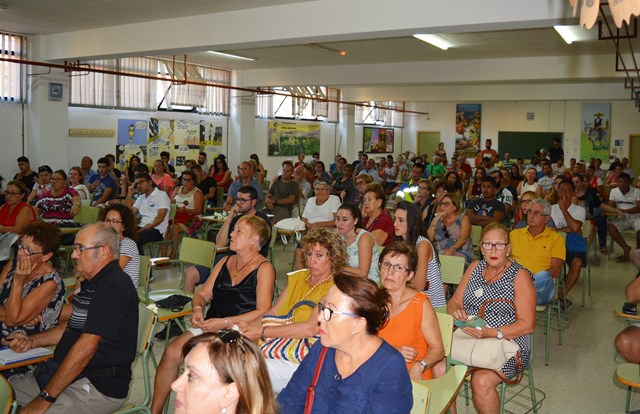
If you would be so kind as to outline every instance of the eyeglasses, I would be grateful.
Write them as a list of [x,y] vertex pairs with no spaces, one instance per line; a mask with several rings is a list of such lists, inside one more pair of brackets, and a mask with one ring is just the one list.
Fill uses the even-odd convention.
[[445,207],[445,208],[450,206],[453,203],[451,202],[445,202],[443,201],[439,202],[439,204],[440,207]]
[[236,202],[240,204],[241,203],[249,202],[253,200],[252,198],[247,199],[239,198],[239,196],[236,200]]
[[505,250],[508,243],[502,243],[500,242],[498,243],[482,242],[481,245],[484,250],[491,250],[495,247],[496,251],[503,251]]
[[521,200],[521,204],[529,204],[534,200],[527,199],[529,200]]
[[419,186],[420,191],[421,190],[425,190],[427,191],[430,189],[426,186]]
[[113,225],[122,224],[123,222],[124,221],[120,221],[113,219],[105,219],[104,222],[108,224]]
[[18,248],[22,250],[23,250],[26,256],[30,256],[36,254],[42,254],[45,252],[41,251],[34,251],[30,248],[22,243],[22,241],[21,240],[18,244]]
[[359,318],[360,316],[353,313],[345,312],[343,312],[331,309],[327,307],[321,303],[318,303],[318,307],[321,314],[322,314],[323,318],[326,322],[330,321],[333,315],[334,314],[335,314],[352,317]]
[[545,211],[541,211],[529,209],[528,214],[526,215],[535,217],[542,216],[548,216],[543,212]]
[[189,178],[182,178],[182,181],[185,182],[190,182],[194,181],[193,179]]
[[384,270],[389,270],[391,267],[397,273],[404,273],[409,271],[410,270],[406,267],[400,264],[392,264],[387,261],[385,261],[380,264],[380,268]]
[[89,250],[97,249],[103,247],[102,245],[99,245],[87,247],[80,245],[74,244],[73,247],[73,252],[77,253],[78,256],[82,254],[84,251]]
[[7,195],[12,196],[22,195],[22,193],[20,192],[6,192],[3,194]]

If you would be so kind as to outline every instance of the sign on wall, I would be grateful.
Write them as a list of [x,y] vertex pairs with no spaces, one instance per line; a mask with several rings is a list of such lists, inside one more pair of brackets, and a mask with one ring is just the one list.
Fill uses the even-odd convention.
[[456,144],[455,149],[459,157],[463,156],[467,158],[471,158],[476,156],[480,147],[481,133],[481,104],[457,104],[456,107],[455,132],[456,130],[455,140]]

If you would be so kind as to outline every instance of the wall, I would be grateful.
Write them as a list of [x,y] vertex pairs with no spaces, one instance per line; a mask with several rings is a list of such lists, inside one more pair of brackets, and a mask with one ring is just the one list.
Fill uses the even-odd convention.
[[23,154],[22,149],[22,105],[13,103],[3,103],[0,103],[0,123],[1,127],[0,140],[1,145],[0,156],[0,175],[5,178],[2,184],[2,189],[6,188],[6,183],[11,180],[18,171],[16,159]]

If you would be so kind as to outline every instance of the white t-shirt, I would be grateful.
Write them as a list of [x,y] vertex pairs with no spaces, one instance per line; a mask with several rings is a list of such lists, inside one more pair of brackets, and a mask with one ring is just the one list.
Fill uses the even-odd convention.
[[538,183],[542,188],[543,191],[550,190],[553,184],[556,177],[555,176],[549,177],[545,175],[544,175],[538,179]]
[[306,218],[309,223],[323,222],[335,220],[334,213],[336,213],[341,204],[340,198],[334,195],[330,195],[328,200],[323,204],[319,206],[316,203],[316,196],[309,199],[305,207],[302,217]]
[[[616,208],[623,209],[630,209],[636,206],[636,202],[640,200],[640,190],[631,186],[630,189],[626,194],[622,194],[622,191],[617,187],[613,189],[612,188],[609,199],[616,203]],[[635,218],[640,218],[640,213],[636,213],[634,214],[626,214],[629,216]]]
[[167,195],[165,191],[161,190],[156,187],[148,197],[144,194],[141,194],[135,202],[133,207],[138,209],[141,216],[140,228],[153,221],[158,214],[158,209],[167,209],[167,213],[163,221],[158,226],[154,227],[163,235],[165,234],[168,227],[170,202],[169,196]]
[[[567,223],[561,210],[558,204],[553,204],[551,210],[551,217],[557,229],[568,227]],[[579,221],[583,223],[586,219],[586,210],[584,207],[577,205],[573,204],[569,207],[568,211],[571,217],[575,220]]]

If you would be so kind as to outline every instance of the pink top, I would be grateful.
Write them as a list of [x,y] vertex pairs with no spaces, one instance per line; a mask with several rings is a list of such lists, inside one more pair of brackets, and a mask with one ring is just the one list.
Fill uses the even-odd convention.
[[156,178],[155,174],[151,176],[153,181],[157,186],[160,189],[168,193],[171,193],[175,185],[172,179],[168,174],[164,173],[160,179],[156,179]]

